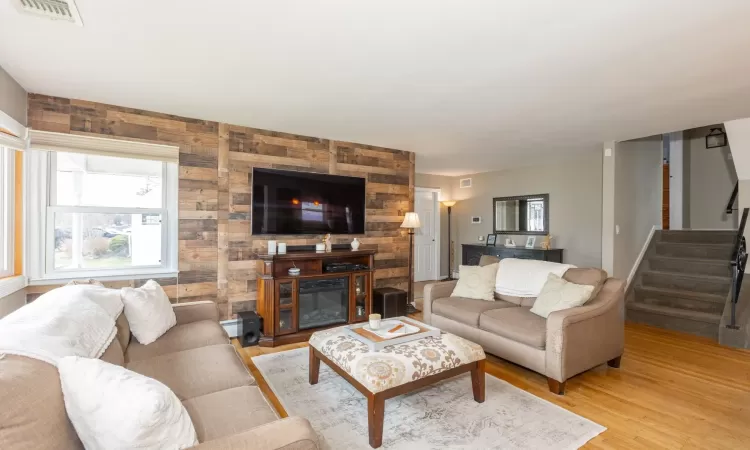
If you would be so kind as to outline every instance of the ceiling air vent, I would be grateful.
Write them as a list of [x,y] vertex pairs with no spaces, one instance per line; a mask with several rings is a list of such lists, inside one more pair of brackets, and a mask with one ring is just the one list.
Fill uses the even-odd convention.
[[17,6],[22,12],[48,18],[54,20],[60,20],[74,23],[80,26],[83,26],[82,20],[74,1],[75,0],[14,0]]
[[460,180],[459,188],[468,188],[472,187],[472,178],[465,178]]

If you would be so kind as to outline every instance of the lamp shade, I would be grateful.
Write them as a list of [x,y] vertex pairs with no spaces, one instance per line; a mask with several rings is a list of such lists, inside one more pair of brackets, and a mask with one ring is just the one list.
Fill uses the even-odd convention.
[[407,212],[404,219],[403,223],[401,225],[402,228],[407,228],[411,229],[418,228],[421,226],[419,218],[417,212]]
[[458,202],[451,200],[446,200],[448,201],[444,201],[440,202],[445,206],[448,207],[452,207]]

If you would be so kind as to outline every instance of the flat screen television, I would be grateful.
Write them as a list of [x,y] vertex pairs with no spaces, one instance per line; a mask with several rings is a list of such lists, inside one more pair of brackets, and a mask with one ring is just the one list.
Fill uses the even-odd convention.
[[269,169],[254,168],[252,178],[252,235],[317,235],[329,233],[336,234],[363,234],[365,229],[365,178]]

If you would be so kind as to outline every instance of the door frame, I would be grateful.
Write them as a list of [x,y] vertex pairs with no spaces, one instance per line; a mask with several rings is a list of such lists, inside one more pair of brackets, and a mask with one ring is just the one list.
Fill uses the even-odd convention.
[[669,230],[683,230],[685,224],[684,213],[684,171],[685,151],[683,135],[682,131],[669,133],[669,187],[670,191],[669,204]]
[[[433,202],[433,222],[436,236],[435,243],[435,251],[434,260],[436,263],[436,269],[435,280],[421,280],[424,281],[434,281],[442,279],[441,270],[441,243],[442,239],[440,223],[441,214],[440,213],[440,208],[441,204],[440,201],[441,189],[439,188],[415,187],[415,211],[416,209],[416,192],[428,192],[432,194]],[[413,256],[413,249],[411,249],[412,253]]]

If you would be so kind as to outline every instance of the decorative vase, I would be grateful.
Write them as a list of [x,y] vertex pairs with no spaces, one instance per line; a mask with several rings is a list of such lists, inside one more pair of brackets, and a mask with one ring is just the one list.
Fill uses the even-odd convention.
[[357,238],[353,238],[355,239],[351,242],[351,249],[355,251],[360,247],[360,243]]

